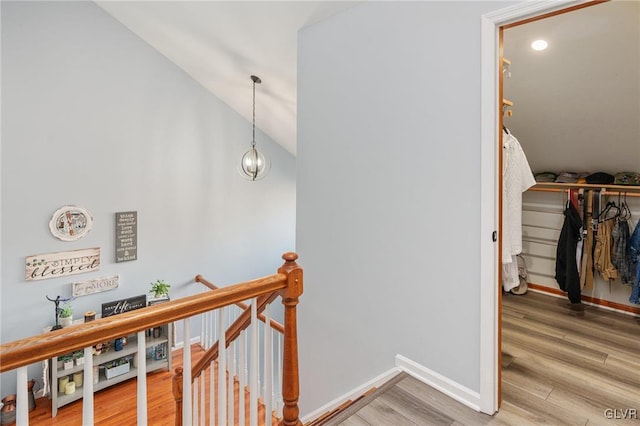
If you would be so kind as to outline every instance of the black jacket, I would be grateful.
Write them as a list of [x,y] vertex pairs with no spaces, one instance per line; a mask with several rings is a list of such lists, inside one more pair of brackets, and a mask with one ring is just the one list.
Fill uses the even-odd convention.
[[581,303],[581,297],[580,280],[578,268],[576,261],[576,251],[578,242],[582,238],[581,233],[582,221],[576,208],[569,202],[567,207],[564,212],[565,217],[557,246],[556,261],[556,273],[555,278],[562,290],[568,293],[568,297],[571,303]]

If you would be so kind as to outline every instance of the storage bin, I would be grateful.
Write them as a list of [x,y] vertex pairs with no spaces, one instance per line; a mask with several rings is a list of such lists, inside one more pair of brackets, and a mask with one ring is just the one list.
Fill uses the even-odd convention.
[[114,367],[108,368],[110,367],[105,367],[105,378],[110,379],[120,375],[128,373],[130,370],[130,366],[128,362],[124,364],[122,364]]

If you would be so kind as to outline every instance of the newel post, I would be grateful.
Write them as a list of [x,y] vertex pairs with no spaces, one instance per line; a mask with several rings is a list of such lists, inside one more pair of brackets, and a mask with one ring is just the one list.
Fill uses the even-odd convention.
[[278,273],[287,274],[287,287],[281,291],[282,301],[284,308],[284,326],[283,371],[282,392],[284,404],[283,415],[280,425],[291,426],[300,425],[298,401],[299,397],[298,355],[297,340],[297,317],[296,308],[300,296],[303,292],[303,270],[296,262],[298,255],[292,252],[287,252],[282,257],[286,262],[278,269]]
[[182,404],[183,396],[183,367],[177,367],[174,374],[172,382],[172,390],[175,402],[176,407],[175,418],[175,426],[182,426],[182,414],[183,408]]

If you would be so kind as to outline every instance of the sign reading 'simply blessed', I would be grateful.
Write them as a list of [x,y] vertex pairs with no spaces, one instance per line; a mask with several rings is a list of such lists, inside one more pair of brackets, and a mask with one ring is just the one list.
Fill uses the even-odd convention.
[[99,270],[100,264],[100,248],[94,248],[45,254],[30,256],[26,258],[26,266],[25,279],[28,281],[54,278],[77,274]]

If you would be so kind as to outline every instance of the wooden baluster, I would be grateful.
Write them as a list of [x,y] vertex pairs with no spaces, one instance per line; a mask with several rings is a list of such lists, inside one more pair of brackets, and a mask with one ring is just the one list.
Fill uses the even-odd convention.
[[93,347],[91,346],[84,349],[83,395],[83,424],[90,425],[94,425],[94,392],[93,385],[94,387],[93,364]]
[[200,381],[201,387],[200,385],[201,390],[200,401],[201,401],[200,408],[200,413],[201,423],[202,425],[206,425],[206,418],[205,414],[206,402],[206,387],[205,372],[202,372],[200,376],[198,376],[202,379]]
[[270,324],[270,306],[266,305],[264,312],[265,318],[264,328],[265,332],[264,337],[264,366],[263,370],[264,376],[264,391],[263,398],[265,409],[265,426],[272,426],[272,400],[273,378],[273,354],[272,331]]
[[244,426],[245,424],[245,398],[246,376],[247,375],[246,368],[246,332],[240,332],[239,341],[239,365],[238,369],[239,387],[239,409],[238,424]]
[[193,389],[193,411],[192,418],[194,426],[198,426],[199,422],[199,381],[200,383],[199,377],[195,377],[193,380],[192,391]]
[[227,424],[226,387],[226,339],[224,313],[224,308],[220,308],[218,312],[219,343],[218,360],[218,424],[221,426]]
[[233,426],[234,422],[235,401],[234,396],[235,356],[235,342],[230,342],[228,350],[228,382],[228,424]]
[[24,366],[17,369],[16,404],[16,410],[15,417],[17,426],[28,426],[29,422],[28,405],[28,366]]
[[284,265],[279,268],[277,272],[287,275],[287,287],[281,291],[284,308],[285,330],[283,356],[283,398],[284,404],[281,425],[290,426],[300,425],[298,401],[299,397],[299,385],[297,339],[297,318],[296,307],[303,292],[303,277],[302,270],[296,263],[298,254],[289,252],[283,255]]
[[183,408],[182,404],[183,384],[183,367],[177,367],[172,381],[172,390],[176,407],[175,422],[175,426],[182,426],[182,420],[183,416],[182,414]]
[[[147,403],[146,368],[146,330],[142,330],[137,333],[137,352],[135,356],[137,357],[137,425],[142,426],[147,425]],[[87,386],[87,382],[85,381],[85,386]],[[86,358],[86,350],[85,352],[85,360]],[[94,423],[86,423],[90,425]]]
[[211,426],[216,424],[215,416],[216,404],[216,399],[215,376],[215,361],[211,361],[209,368],[210,377],[209,394],[210,392],[209,411],[209,422]]
[[191,387],[192,379],[191,375],[192,371],[191,366],[191,347],[190,342],[191,338],[190,336],[191,332],[190,327],[190,318],[185,318],[183,321],[183,369],[184,367],[183,376],[183,392],[182,396],[183,400],[183,424],[186,426],[192,426],[192,394]]
[[257,319],[257,298],[253,298],[251,306],[251,319],[250,326],[251,330],[249,351],[250,350],[249,382],[250,412],[250,426],[258,426],[258,406],[257,402],[260,390],[259,389],[258,381],[259,349],[258,344],[259,338],[258,333],[259,331]]

